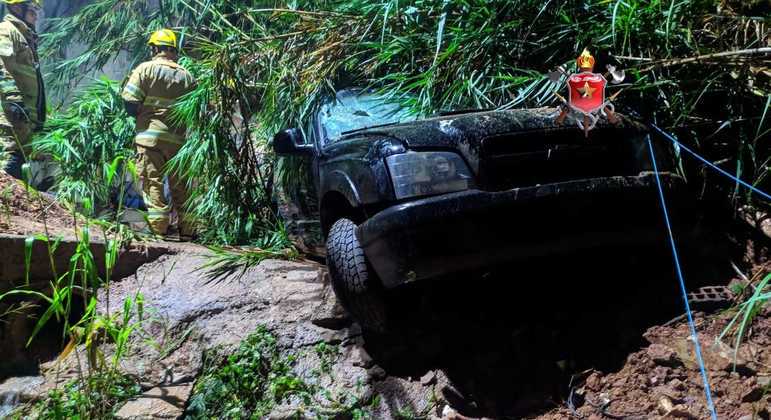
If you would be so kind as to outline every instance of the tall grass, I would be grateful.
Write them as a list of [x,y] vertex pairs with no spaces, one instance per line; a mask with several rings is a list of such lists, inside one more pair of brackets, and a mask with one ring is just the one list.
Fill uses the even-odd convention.
[[740,303],[737,307],[736,313],[717,339],[718,343],[726,337],[733,336],[734,360],[734,369],[735,369],[739,351],[742,343],[747,336],[754,319],[766,309],[771,301],[771,273],[767,273],[762,279],[755,284],[760,275],[750,281],[748,287],[754,288],[752,293],[746,301]]

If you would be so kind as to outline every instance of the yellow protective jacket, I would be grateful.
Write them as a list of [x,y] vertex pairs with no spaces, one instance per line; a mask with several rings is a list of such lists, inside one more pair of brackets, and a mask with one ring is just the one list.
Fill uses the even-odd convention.
[[184,68],[161,53],[149,61],[139,65],[132,73],[122,92],[122,97],[125,101],[139,104],[136,126],[137,133],[135,139],[136,144],[146,147],[154,147],[160,142],[182,145],[185,140],[186,128],[175,124],[171,117],[171,107],[179,98],[193,90],[196,83],[192,75]]
[[[39,61],[37,51],[37,35],[34,30],[28,27],[26,23],[12,15],[8,14],[0,24],[0,99],[4,102],[23,102],[29,115],[30,121],[35,128],[41,128],[46,118],[46,103],[44,82],[39,67]],[[5,121],[0,121],[4,125],[8,124],[7,117]]]

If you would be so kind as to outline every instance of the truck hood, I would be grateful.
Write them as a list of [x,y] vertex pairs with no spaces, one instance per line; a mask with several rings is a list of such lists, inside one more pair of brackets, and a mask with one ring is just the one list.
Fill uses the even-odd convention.
[[[582,132],[569,120],[561,126],[554,124],[559,109],[545,107],[541,108],[499,111],[475,112],[437,117],[399,124],[378,127],[357,131],[355,135],[380,136],[387,136],[405,143],[408,148],[413,150],[428,149],[453,149],[458,151],[466,160],[474,172],[478,172],[484,138],[508,135],[518,138],[527,138],[531,143],[534,136],[550,137],[563,135],[571,138],[584,137]],[[603,118],[594,131],[605,131],[609,128],[614,129],[630,129],[634,131],[644,131],[644,127],[619,115],[622,122],[619,126],[612,126]],[[595,132],[589,134],[590,140]],[[518,141],[514,138],[510,141]]]

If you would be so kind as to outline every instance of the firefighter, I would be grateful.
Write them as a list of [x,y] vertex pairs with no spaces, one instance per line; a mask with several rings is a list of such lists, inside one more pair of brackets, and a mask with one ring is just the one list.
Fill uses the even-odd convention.
[[39,61],[37,51],[38,36],[35,29],[42,4],[41,0],[2,0],[8,11],[0,25],[0,97],[3,111],[0,115],[0,145],[5,153],[4,171],[17,178],[22,179],[22,166],[29,151],[29,145],[32,133],[42,128],[46,118],[46,110],[45,87],[39,67]]
[[143,196],[148,212],[148,221],[151,232],[158,235],[169,235],[170,215],[173,207],[177,212],[179,221],[178,230],[180,238],[188,240],[195,236],[193,225],[184,212],[184,205],[188,197],[188,192],[186,187],[176,174],[170,173],[168,179],[171,193],[170,202],[164,194],[164,167],[176,154],[185,142],[186,128],[175,123],[171,115],[171,107],[180,97],[194,89],[196,83],[192,75],[178,63],[178,47],[176,35],[170,30],[165,29],[153,32],[148,43],[154,56],[151,60],[143,63],[133,70],[123,90],[122,95],[128,113],[136,118],[136,130],[135,143],[137,154],[136,169],[142,183]]

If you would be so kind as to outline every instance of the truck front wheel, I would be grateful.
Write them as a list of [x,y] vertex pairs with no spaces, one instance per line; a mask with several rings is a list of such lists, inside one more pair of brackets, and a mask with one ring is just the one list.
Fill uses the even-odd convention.
[[331,279],[333,290],[345,309],[360,323],[364,329],[376,332],[386,332],[386,310],[385,293],[382,286],[367,260],[363,250],[355,234],[356,224],[348,219],[341,219],[333,224],[327,239],[327,263]]

